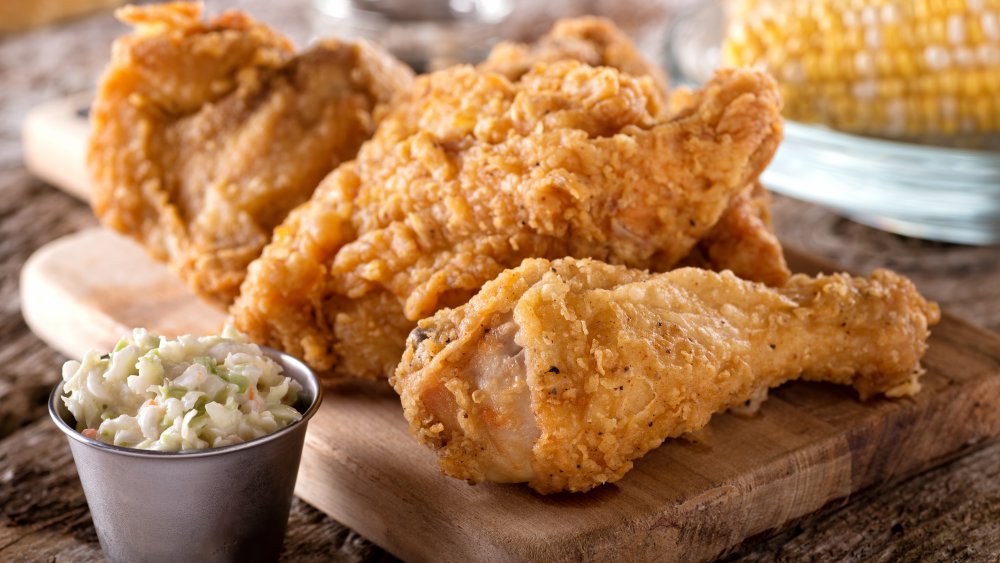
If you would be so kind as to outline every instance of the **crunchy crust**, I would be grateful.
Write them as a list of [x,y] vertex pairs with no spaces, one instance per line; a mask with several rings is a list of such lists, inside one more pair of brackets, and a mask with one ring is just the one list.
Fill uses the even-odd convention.
[[629,37],[610,20],[605,18],[589,16],[558,21],[548,33],[532,44],[503,42],[494,47],[489,57],[478,66],[480,70],[499,73],[511,80],[517,80],[538,63],[549,63],[564,60],[576,60],[591,66],[607,66],[635,76],[649,76],[662,94],[667,94],[667,79],[663,70],[645,58],[637,49]]
[[621,478],[641,456],[665,440],[705,427],[712,414],[743,403],[767,389],[799,377],[854,386],[863,398],[874,394],[905,395],[918,391],[919,361],[925,351],[928,328],[940,319],[937,305],[924,300],[910,281],[885,269],[864,278],[840,274],[815,277],[795,275],[780,290],[742,280],[732,274],[689,268],[654,274],[588,260],[532,260],[499,275],[463,307],[443,310],[418,324],[392,382],[401,399],[412,431],[423,442],[439,450],[442,469],[451,476],[475,482],[483,480],[490,437],[485,426],[510,414],[491,412],[467,370],[494,326],[512,315],[517,327],[516,343],[523,348],[525,369],[538,436],[532,450],[534,475],[528,484],[542,493],[585,490]]
[[340,167],[325,180],[310,201],[291,213],[259,260],[253,263],[232,312],[238,327],[256,340],[302,357],[316,369],[341,375],[388,377],[402,353],[405,336],[418,320],[442,307],[463,304],[488,280],[529,257],[591,257],[641,268],[667,269],[682,258],[710,231],[744,186],[755,179],[771,158],[781,138],[780,102],[774,81],[764,73],[746,69],[721,71],[684,111],[667,120],[660,118],[663,99],[650,77],[635,77],[608,67],[591,67],[572,60],[537,65],[515,83],[498,74],[461,66],[418,78],[410,91],[361,150],[356,161]]
[[679,265],[707,268],[718,271],[730,270],[743,279],[762,282],[775,287],[783,285],[791,275],[784,257],[781,245],[773,231],[770,210],[771,194],[757,181],[735,199],[719,221]]
[[257,257],[289,210],[307,199],[321,179],[340,163],[353,157],[375,128],[377,109],[411,81],[412,72],[381,49],[364,44],[323,41],[297,56],[288,40],[242,13],[230,11],[203,23],[200,4],[175,3],[119,9],[119,19],[136,27],[133,33],[116,40],[93,107],[88,162],[94,183],[93,209],[104,224],[139,241],[158,259],[169,262],[173,270],[201,295],[223,306],[234,300],[248,263]]

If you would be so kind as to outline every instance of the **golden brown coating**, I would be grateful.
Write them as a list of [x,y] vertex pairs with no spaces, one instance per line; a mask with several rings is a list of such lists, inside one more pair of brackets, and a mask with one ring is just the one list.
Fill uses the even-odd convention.
[[634,76],[649,76],[663,95],[667,94],[667,79],[662,69],[649,61],[638,51],[630,38],[609,19],[598,17],[587,16],[557,21],[550,31],[533,44],[503,42],[494,47],[488,58],[479,65],[480,70],[502,74],[512,81],[516,81],[538,63],[549,63],[567,60],[575,60],[591,66],[608,66]]
[[319,371],[355,376],[388,377],[403,351],[405,337],[416,321],[442,307],[463,304],[488,280],[529,257],[591,257],[641,268],[668,269],[709,232],[743,187],[755,179],[771,158],[781,137],[780,103],[772,78],[750,69],[722,71],[696,96],[696,103],[669,120],[658,120],[663,100],[652,80],[570,61],[537,65],[517,82],[469,67],[456,67],[418,78],[408,96],[384,119],[372,140],[363,146],[356,161],[340,167],[323,182],[309,202],[292,212],[260,259],[253,263],[232,312],[237,326],[256,341],[296,354]]
[[275,227],[294,206],[306,200],[324,176],[342,162],[351,159],[374,130],[378,108],[412,80],[410,70],[377,47],[326,40],[296,56],[288,40],[240,12],[227,12],[208,22],[202,22],[200,4],[178,3],[120,9],[118,18],[135,26],[135,32],[115,41],[111,62],[104,74],[92,112],[93,131],[87,160],[94,180],[93,209],[104,224],[141,242],[157,259],[164,260],[197,292],[223,305],[234,300],[248,263],[259,255]]
[[[678,265],[706,268],[720,271],[729,269],[743,279],[762,282],[772,286],[781,286],[790,276],[781,245],[774,233],[770,212],[771,196],[759,181],[755,181],[731,203],[730,207],[712,230]],[[690,88],[681,87],[668,92],[668,113],[682,112],[697,100],[695,94]]]
[[774,234],[771,222],[770,207],[771,195],[757,180],[735,199],[714,227],[678,265],[707,268],[718,271],[731,270],[742,279],[761,282],[776,287],[783,285],[791,274],[784,257],[782,247]]
[[840,274],[812,278],[796,274],[779,290],[732,275],[687,267],[658,275],[589,260],[562,259],[552,262],[533,258],[486,284],[465,306],[443,310],[420,322],[407,341],[407,349],[391,382],[400,395],[412,433],[439,452],[442,469],[451,476],[471,481],[526,482],[539,492],[582,491],[622,478],[635,460],[664,441],[704,427],[714,413],[737,406],[791,379],[801,378],[855,386],[863,398],[880,393],[890,396],[909,395],[919,390],[920,359],[926,349],[928,327],[940,320],[937,305],[923,300],[909,280],[884,269],[863,278]]

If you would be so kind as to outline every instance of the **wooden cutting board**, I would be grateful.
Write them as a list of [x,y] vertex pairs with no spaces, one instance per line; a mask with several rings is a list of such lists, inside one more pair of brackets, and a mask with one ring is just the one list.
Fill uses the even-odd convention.
[[[717,415],[697,444],[673,439],[643,458],[623,480],[585,494],[538,495],[523,486],[485,484],[473,486],[445,477],[436,469],[434,454],[410,438],[396,396],[384,386],[359,386],[330,392],[310,426],[296,491],[299,496],[405,560],[622,560],[691,561],[714,557],[748,537],[775,529],[861,489],[920,471],[1000,432],[1000,337],[946,315],[930,340],[923,391],[911,399],[859,401],[851,390],[826,384],[792,383],[774,391],[759,413],[747,419],[728,414]],[[66,355],[78,357],[89,347],[108,349],[128,327],[143,326],[165,334],[213,332],[224,322],[224,315],[195,298],[184,286],[131,242],[103,230],[89,230],[58,240],[35,253],[22,272],[21,285],[23,314],[35,333]],[[812,273],[823,268],[816,260],[791,252],[793,269]]]

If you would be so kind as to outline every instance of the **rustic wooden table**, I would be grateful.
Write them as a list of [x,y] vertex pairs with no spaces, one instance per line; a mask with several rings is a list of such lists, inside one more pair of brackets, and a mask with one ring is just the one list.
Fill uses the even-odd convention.
[[[44,406],[46,395],[57,379],[64,358],[33,336],[21,317],[18,299],[18,273],[30,253],[54,238],[97,223],[84,204],[30,176],[21,162],[20,123],[26,111],[35,104],[91,88],[108,55],[110,41],[125,30],[105,13],[67,23],[0,38],[0,507],[0,561],[93,561],[102,557],[65,439],[48,420]],[[976,451],[901,482],[889,484],[854,496],[771,536],[747,541],[729,558],[758,561],[841,560],[966,561],[1000,560],[1000,441],[994,441]],[[815,206],[779,197],[775,203],[776,226],[784,241],[855,270],[864,272],[878,266],[890,267],[913,278],[924,293],[955,314],[993,330],[1000,330],[1000,248],[975,248],[919,241],[881,232],[846,220]],[[303,502],[295,500],[282,558],[289,561],[372,561],[393,559],[380,548]],[[314,33],[308,10],[297,3],[248,0],[225,4],[244,8],[290,35],[300,46]]]

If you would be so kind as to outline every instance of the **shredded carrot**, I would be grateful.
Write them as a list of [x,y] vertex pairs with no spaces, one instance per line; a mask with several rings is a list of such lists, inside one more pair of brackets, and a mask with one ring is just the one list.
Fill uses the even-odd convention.
[[84,436],[92,439],[96,439],[97,435],[97,430],[92,428],[88,428],[86,429],[85,429],[81,432]]
[[252,387],[248,389],[248,398],[251,400],[255,399],[254,398],[254,388]]

